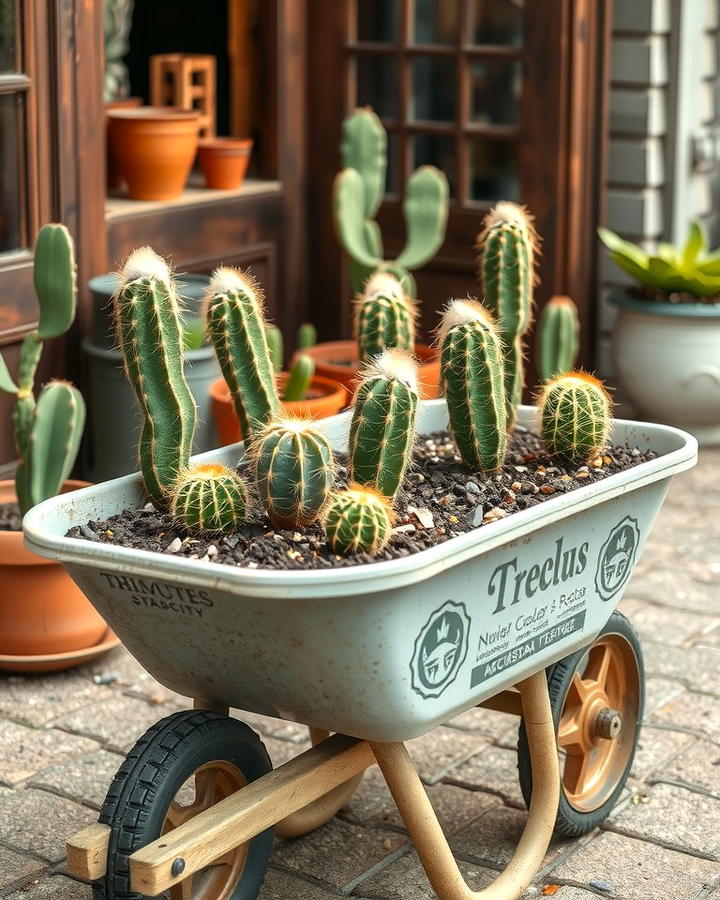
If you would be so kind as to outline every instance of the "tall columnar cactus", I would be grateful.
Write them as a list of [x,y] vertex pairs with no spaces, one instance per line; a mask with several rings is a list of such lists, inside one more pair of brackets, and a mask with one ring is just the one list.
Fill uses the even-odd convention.
[[131,252],[119,274],[119,286],[113,298],[117,337],[127,376],[135,393],[144,417],[139,446],[140,465],[146,490],[153,503],[160,508],[167,507],[170,492],[179,474],[188,466],[196,422],[196,406],[184,375],[183,342],[179,303],[174,282],[167,263],[147,246]]
[[246,485],[238,474],[224,465],[216,464],[196,464],[183,471],[172,489],[170,508],[171,514],[189,529],[214,532],[232,532],[245,520],[248,502]]
[[609,438],[611,401],[603,383],[593,376],[583,372],[575,371],[555,378],[543,387],[539,402],[542,438],[548,451],[577,465],[587,462],[601,452]]
[[441,377],[447,401],[450,429],[464,463],[473,470],[492,471],[502,466],[507,446],[507,417],[504,389],[504,369],[502,343],[492,316],[482,305],[472,300],[452,300],[444,312],[439,331]]
[[369,279],[363,291],[356,299],[355,312],[355,331],[360,361],[363,361],[380,353],[386,348],[398,348],[414,353],[416,311],[413,301],[405,295],[399,280],[389,273],[378,271]]
[[385,260],[381,233],[375,217],[382,201],[385,187],[387,137],[380,118],[368,107],[357,110],[344,121],[340,148],[343,170],[336,176],[333,201],[336,228],[340,241],[351,260],[352,287],[356,294],[360,293],[368,277],[378,268],[385,268],[400,279],[406,292],[414,297],[416,293],[410,270],[419,268],[434,256],[444,241],[448,206],[448,183],[444,174],[433,166],[422,166],[411,175],[405,187],[403,208],[407,232],[406,246],[395,260]]
[[371,486],[384,496],[392,499],[401,485],[411,459],[415,430],[415,422],[418,403],[417,365],[405,351],[389,348],[364,367],[355,397],[349,439],[350,473],[353,480],[359,484]]
[[531,325],[534,278],[534,262],[537,251],[537,239],[531,217],[523,207],[509,202],[501,202],[484,219],[484,227],[477,239],[478,271],[484,301],[495,317],[498,329],[504,345],[506,405],[508,428],[514,424],[524,385],[523,352],[523,337]]
[[332,551],[337,554],[360,553],[377,554],[387,545],[391,533],[393,520],[393,513],[387,498],[363,485],[351,484],[349,489],[336,493],[332,498],[325,517],[325,528],[327,540]]
[[213,273],[205,298],[208,327],[222,372],[231,394],[243,435],[251,440],[281,410],[263,314],[263,297],[259,286],[250,276],[235,269],[221,267]]
[[579,320],[577,307],[569,296],[553,296],[543,310],[539,321],[538,334],[538,350],[537,354],[539,374],[544,381],[569,371],[573,368],[579,352]]
[[270,519],[275,526],[283,528],[298,528],[312,524],[321,514],[327,504],[334,481],[334,470],[332,448],[326,437],[314,429],[310,421],[295,419],[279,419],[269,423],[259,434],[251,449],[258,491]]
[[75,463],[85,422],[85,403],[79,391],[67,382],[54,380],[43,386],[36,403],[34,392],[35,377],[45,340],[60,336],[69,329],[74,319],[76,307],[76,270],[72,238],[64,225],[52,224],[43,227],[37,237],[34,255],[34,284],[40,308],[38,329],[24,337],[21,349],[16,383],[11,376],[4,361],[0,355],[0,389],[14,395],[16,399],[13,415],[15,439],[19,459],[15,481],[18,502],[23,515],[34,505],[58,493]]

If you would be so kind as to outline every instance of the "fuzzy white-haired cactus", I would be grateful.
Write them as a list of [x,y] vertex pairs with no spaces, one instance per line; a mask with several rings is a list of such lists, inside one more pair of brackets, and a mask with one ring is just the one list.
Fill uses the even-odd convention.
[[355,300],[355,331],[360,361],[365,361],[380,353],[386,348],[398,348],[413,353],[415,344],[415,327],[416,311],[414,302],[405,295],[400,280],[390,273],[381,270],[374,273],[368,280],[364,290]]
[[574,464],[581,464],[590,460],[602,451],[609,438],[611,401],[603,382],[586,372],[577,371],[555,377],[543,387],[539,401],[542,440],[550,453],[566,459]]

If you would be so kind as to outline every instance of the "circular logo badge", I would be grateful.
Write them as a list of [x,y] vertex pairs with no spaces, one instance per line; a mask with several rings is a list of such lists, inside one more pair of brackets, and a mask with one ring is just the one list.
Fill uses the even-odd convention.
[[415,640],[414,651],[411,663],[412,686],[417,693],[426,698],[438,697],[454,680],[467,655],[470,621],[464,604],[448,601],[432,614]]
[[626,517],[612,529],[600,552],[595,580],[597,592],[604,601],[610,600],[625,584],[632,573],[640,537],[637,521],[630,517]]

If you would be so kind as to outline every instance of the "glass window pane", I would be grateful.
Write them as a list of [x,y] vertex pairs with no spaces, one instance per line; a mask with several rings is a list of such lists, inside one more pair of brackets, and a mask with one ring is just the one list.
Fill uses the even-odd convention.
[[359,41],[364,42],[397,43],[399,38],[399,0],[361,0],[357,5],[357,35]]
[[519,105],[522,89],[522,65],[520,61],[512,61],[497,59],[474,60],[470,65],[470,120],[475,123],[494,125],[514,125],[518,123],[519,115]]
[[496,44],[510,46],[518,46],[522,44],[522,25],[524,0],[471,0],[470,6],[471,12],[470,35],[472,44]]
[[457,162],[456,143],[454,138],[430,134],[417,134],[413,140],[413,168],[423,165],[433,165],[442,170],[448,178],[451,196],[455,198],[457,187]]
[[469,164],[470,174],[470,200],[493,202],[501,200],[517,201],[519,197],[518,150],[516,141],[498,140],[487,138],[472,138],[470,142]]
[[458,43],[460,12],[459,0],[415,0],[414,7],[414,15],[413,38],[415,44],[449,45]]
[[0,0],[0,72],[17,71],[16,49],[16,19],[15,0]]
[[391,56],[372,54],[360,54],[356,61],[357,90],[356,105],[361,106],[371,106],[381,118],[396,118],[398,114],[398,73],[397,60]]
[[22,206],[22,195],[20,183],[20,168],[19,163],[20,143],[19,124],[22,99],[17,94],[0,95],[0,253],[17,249],[22,246],[20,229]]
[[412,119],[419,121],[452,122],[456,119],[457,101],[457,60],[441,57],[420,57],[412,60]]

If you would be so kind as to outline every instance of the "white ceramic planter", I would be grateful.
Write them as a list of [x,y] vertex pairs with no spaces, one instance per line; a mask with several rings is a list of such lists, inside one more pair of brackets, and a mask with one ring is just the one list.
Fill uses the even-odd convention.
[[648,420],[665,422],[693,433],[703,445],[720,445],[720,304],[681,304],[659,303],[638,299],[624,292],[616,292],[609,298],[618,308],[613,337],[613,360],[622,390]]

